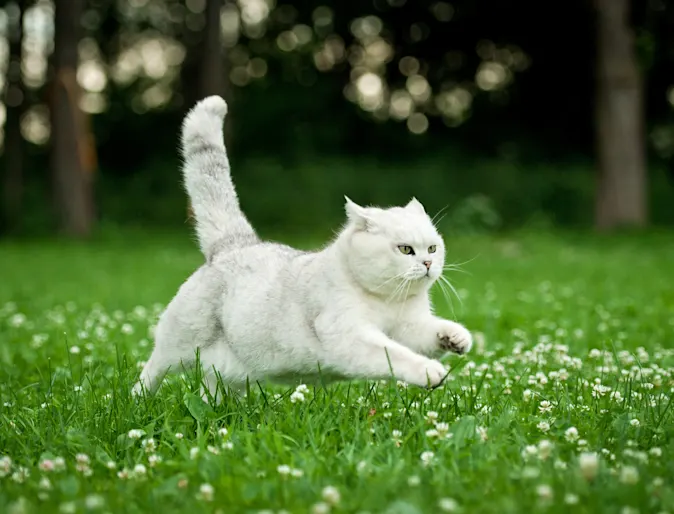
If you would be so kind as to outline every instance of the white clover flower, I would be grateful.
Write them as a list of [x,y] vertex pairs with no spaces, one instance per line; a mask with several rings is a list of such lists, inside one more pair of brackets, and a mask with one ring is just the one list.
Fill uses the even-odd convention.
[[635,467],[631,466],[624,466],[620,471],[620,481],[625,484],[631,485],[636,484],[639,480],[639,472]]
[[178,432],[175,434],[175,438],[179,440],[183,439],[184,438],[184,434],[180,432]]
[[541,484],[536,487],[536,492],[538,496],[542,499],[547,501],[552,499],[554,494],[553,490],[549,485],[545,484]]
[[213,500],[214,494],[214,490],[213,486],[207,483],[204,483],[200,485],[199,491],[198,498],[204,501],[208,501],[209,502]]
[[150,467],[154,467],[158,464],[162,462],[162,458],[161,456],[156,454],[153,454],[148,457],[148,463]]
[[550,430],[550,425],[548,422],[544,421],[540,421],[537,425],[537,427],[541,432],[546,433]]
[[459,509],[459,505],[455,499],[451,498],[441,498],[438,502],[438,506],[441,511],[446,512],[457,512]]
[[141,445],[145,450],[146,453],[154,453],[156,450],[156,441],[152,438],[147,438],[149,439],[144,439],[141,443]]
[[599,457],[596,453],[586,452],[582,452],[579,457],[579,465],[580,471],[582,475],[586,480],[590,481],[594,479],[597,475],[599,467]]
[[228,435],[228,429],[224,427],[223,427],[219,429],[218,432],[219,435],[224,438],[225,437]]
[[438,418],[439,417],[438,412],[434,411],[428,411],[426,414],[426,420],[429,422],[435,422]]
[[84,504],[85,502],[85,507],[89,510],[96,510],[102,508],[105,504],[105,499],[100,495],[92,494],[85,497]]
[[434,438],[439,437],[439,431],[436,429],[430,429],[426,431],[426,437],[430,438]]
[[570,505],[576,505],[579,503],[579,499],[578,495],[571,493],[567,493],[565,496],[564,500],[565,504]]
[[640,426],[640,421],[637,419],[635,418],[631,420],[630,423],[631,426],[636,427]]
[[288,465],[283,464],[277,466],[277,472],[281,475],[288,476],[291,472],[291,467]]
[[576,427],[569,427],[565,432],[565,439],[570,442],[574,442],[578,440],[579,436],[579,433]]
[[40,489],[45,490],[50,490],[52,489],[52,485],[50,480],[45,476],[42,476],[38,484]]
[[307,394],[309,393],[309,389],[307,385],[305,384],[300,384],[296,387],[295,391],[303,394]]
[[292,477],[298,478],[302,477],[304,474],[303,470],[295,468],[293,468],[290,473]]
[[303,393],[298,391],[295,391],[290,395],[290,399],[291,403],[300,403],[305,401],[305,397]]
[[552,404],[548,401],[544,400],[540,402],[539,407],[539,411],[544,414],[547,413],[551,412],[552,408]]
[[407,481],[409,486],[414,487],[419,486],[421,483],[421,478],[416,475],[412,475],[408,477]]
[[136,464],[133,469],[133,474],[135,478],[143,478],[146,476],[147,472],[147,468],[142,464]]
[[325,486],[322,491],[322,497],[324,501],[331,505],[336,505],[340,502],[341,498],[339,491],[336,487],[332,486]]
[[192,447],[189,452],[190,458],[191,460],[195,460],[198,457],[200,453],[200,449],[197,447]]
[[661,448],[658,447],[654,447],[649,450],[649,454],[652,456],[656,457],[660,457],[662,456],[662,452]]
[[141,429],[131,429],[128,433],[128,438],[133,439],[140,439],[145,433],[146,432]]
[[433,460],[435,455],[432,451],[424,451],[420,456],[421,461],[424,466],[428,466]]
[[551,455],[554,445],[548,440],[541,440],[538,445],[538,452],[539,456],[542,460],[546,460]]
[[324,502],[320,502],[315,504],[314,504],[311,509],[311,513],[314,514],[328,514],[330,511],[330,505]]

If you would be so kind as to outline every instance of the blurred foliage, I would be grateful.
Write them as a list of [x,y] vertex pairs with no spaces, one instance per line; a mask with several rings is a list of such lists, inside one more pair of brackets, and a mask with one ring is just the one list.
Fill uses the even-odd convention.
[[[469,223],[492,229],[525,223],[533,216],[555,224],[584,225],[592,219],[594,119],[594,27],[590,1],[572,0],[559,7],[531,0],[374,0],[365,2],[350,0],[227,0],[221,12],[221,26],[228,79],[232,134],[230,148],[235,178],[245,209],[260,226],[271,230],[283,225],[306,229],[340,220],[344,192],[361,202],[396,203],[416,195],[433,211],[451,205],[457,225]],[[101,166],[96,187],[99,215],[105,222],[170,225],[185,222],[185,201],[179,181],[177,143],[181,117],[199,96],[195,68],[203,36],[205,0],[90,0],[83,21],[88,36],[80,44],[81,67],[78,78],[85,91],[82,107],[92,113]],[[644,74],[654,222],[671,223],[672,184],[665,179],[674,167],[674,3],[660,0],[633,1],[633,20]],[[44,103],[50,35],[51,0],[37,0],[32,9],[24,47],[28,108],[21,127],[29,141],[26,227],[31,230],[50,227]],[[3,1],[0,29],[11,19],[11,2]]]

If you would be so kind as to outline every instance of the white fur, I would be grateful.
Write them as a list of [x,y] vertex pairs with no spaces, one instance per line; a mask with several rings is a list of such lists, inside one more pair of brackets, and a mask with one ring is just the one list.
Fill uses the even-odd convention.
[[[462,325],[433,315],[428,290],[443,272],[445,244],[420,202],[413,198],[406,206],[389,208],[363,207],[346,198],[347,223],[333,242],[318,252],[302,252],[284,245],[260,241],[239,206],[229,172],[229,165],[222,137],[222,122],[228,108],[220,97],[210,97],[200,101],[188,115],[183,125],[184,177],[197,219],[197,235],[207,261],[184,283],[161,316],[155,332],[155,348],[133,392],[155,391],[167,371],[194,364],[197,349],[211,391],[215,393],[216,373],[230,386],[241,389],[247,380],[270,380],[280,382],[323,379],[379,379],[391,376],[419,386],[436,386],[444,379],[447,369],[438,361],[426,357],[447,350],[464,353],[473,345],[471,335]],[[404,255],[397,246],[412,245],[416,255]],[[432,245],[436,246],[435,254],[428,251]]]

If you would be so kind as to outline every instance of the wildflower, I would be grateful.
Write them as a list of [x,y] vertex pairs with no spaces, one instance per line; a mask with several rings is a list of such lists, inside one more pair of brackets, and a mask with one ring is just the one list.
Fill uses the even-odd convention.
[[394,442],[396,446],[400,446],[400,445],[402,441],[402,432],[399,430],[393,430],[392,433],[392,437]]
[[75,503],[76,502],[65,502],[59,505],[59,512],[62,514],[75,514],[77,507]]
[[445,422],[440,422],[436,423],[435,428],[440,436],[444,436],[448,435],[449,428],[449,424]]
[[322,498],[329,504],[333,505],[337,505],[340,501],[341,497],[338,489],[333,486],[325,486],[322,491]]
[[76,345],[72,345],[69,350],[71,354],[75,355],[80,353],[81,351],[81,349]]
[[541,440],[538,445],[538,451],[539,455],[542,460],[546,460],[552,453],[553,445],[549,440]]
[[589,481],[593,480],[596,476],[598,471],[599,465],[599,458],[596,453],[582,452],[579,457],[579,463],[580,471],[582,475],[585,479]]
[[222,443],[221,447],[225,450],[232,450],[233,448],[233,442],[229,441],[226,441]]
[[179,432],[175,434],[175,438],[179,440],[180,440],[184,438],[184,434],[180,432]]
[[128,479],[129,477],[129,470],[126,468],[124,468],[118,472],[117,475],[119,479],[124,480]]
[[206,483],[200,485],[199,491],[198,498],[204,501],[209,501],[207,502],[213,501],[214,491],[213,485]]
[[528,403],[531,399],[533,393],[532,392],[530,389],[525,389],[523,392],[523,400]]
[[409,476],[407,481],[409,486],[414,487],[419,486],[421,482],[421,480],[419,476],[415,475],[410,475],[412,476]]
[[434,457],[434,453],[430,451],[424,451],[420,456],[421,461],[424,466],[428,466],[432,461]]
[[142,464],[137,464],[134,466],[133,473],[134,477],[139,478],[144,478],[147,473],[147,468]]
[[537,427],[541,432],[545,433],[549,431],[550,429],[550,425],[548,422],[542,421],[537,424]]
[[38,466],[41,471],[45,472],[49,472],[53,471],[55,467],[54,462],[53,460],[49,459],[44,459],[39,462]]
[[133,429],[128,432],[128,437],[131,439],[140,439],[145,433],[143,430],[139,429]]
[[649,454],[652,456],[656,457],[660,457],[662,454],[662,452],[661,448],[657,447],[654,447],[649,450]]
[[285,476],[289,475],[291,471],[291,467],[287,465],[284,464],[282,465],[277,466],[277,471],[280,475],[284,475]]
[[559,459],[556,459],[554,463],[554,468],[557,470],[563,470],[567,469],[567,464],[566,462]]
[[223,427],[219,429],[218,432],[219,435],[224,438],[225,437],[228,435],[228,429],[224,427]]
[[291,403],[300,403],[305,401],[305,398],[303,393],[298,391],[294,391],[290,396],[290,399]]
[[44,476],[40,479],[39,484],[39,488],[45,490],[50,490],[52,489],[52,485],[50,480],[45,476]]
[[117,466],[116,462],[111,460],[108,460],[105,465],[107,468],[111,470],[115,470]]
[[486,427],[477,426],[476,431],[480,438],[483,442],[488,440],[488,433]]
[[306,384],[300,384],[296,387],[295,391],[300,393],[305,394],[309,393],[309,389]]
[[631,466],[624,466],[620,472],[620,481],[625,484],[632,485],[636,484],[639,479],[639,475],[638,471],[635,467]]
[[298,478],[302,477],[304,473],[303,470],[295,468],[293,468],[290,473],[292,477]]
[[637,419],[635,418],[631,420],[630,423],[631,426],[636,427],[640,426],[640,421]]
[[441,498],[438,503],[439,509],[444,512],[454,512],[458,511],[459,507],[458,503],[454,499],[450,498]]
[[574,427],[569,427],[565,432],[565,439],[570,442],[574,442],[578,440],[579,436],[579,434],[578,430]]
[[430,429],[426,431],[426,436],[429,438],[434,438],[439,436],[439,433],[437,429]]
[[210,445],[207,446],[207,451],[215,455],[219,455],[220,451],[217,447]]
[[527,466],[523,468],[522,473],[522,478],[529,479],[533,479],[537,478],[540,474],[540,470],[538,468],[531,466]]
[[94,510],[102,508],[106,502],[102,496],[95,494],[91,494],[86,497],[84,501],[86,508],[90,510]]
[[324,502],[320,502],[315,504],[314,504],[311,509],[311,513],[314,514],[328,514],[330,511],[330,505]]
[[187,487],[189,483],[188,479],[184,478],[181,478],[178,482],[177,484],[178,488],[183,489]]
[[565,496],[564,501],[567,505],[575,505],[579,503],[579,497],[575,494],[571,493],[567,493]]
[[11,470],[12,465],[12,461],[10,457],[6,456],[2,456],[1,458],[0,456],[0,477],[4,477],[8,475],[10,470]]
[[539,407],[539,411],[544,414],[547,413],[551,412],[552,408],[552,404],[548,401],[544,400],[540,402]]
[[134,331],[133,326],[127,323],[126,323],[121,326],[121,332],[126,335],[129,335],[133,333]]
[[147,438],[149,439],[144,439],[141,444],[143,448],[144,448],[146,453],[154,453],[156,449],[156,443],[154,439],[152,438]]
[[192,447],[189,452],[190,458],[191,460],[195,460],[198,456],[200,452],[200,449],[197,447]]
[[553,497],[553,491],[552,489],[549,485],[543,484],[537,486],[536,491],[537,495],[543,500],[551,500]]
[[538,452],[538,448],[534,445],[526,445],[521,454],[523,459],[525,460],[529,460],[529,458],[537,456]]
[[621,391],[613,391],[610,396],[611,399],[617,402],[619,402],[622,400],[622,396],[620,392]]
[[148,457],[148,463],[150,467],[154,467],[158,464],[162,462],[162,457],[159,455],[153,454]]
[[437,421],[439,415],[438,414],[436,411],[428,411],[426,414],[426,420],[431,423]]
[[30,472],[28,468],[22,467],[18,467],[16,471],[11,475],[11,479],[15,482],[18,483],[22,483],[30,476]]

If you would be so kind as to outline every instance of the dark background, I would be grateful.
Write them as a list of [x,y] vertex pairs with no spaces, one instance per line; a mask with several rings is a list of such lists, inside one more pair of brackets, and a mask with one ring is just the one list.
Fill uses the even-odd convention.
[[[616,1],[627,13],[612,23],[619,39],[603,49],[598,43],[608,0],[571,0],[560,4],[528,0],[454,0],[448,3],[422,0],[328,1],[215,0],[39,0],[2,3],[4,119],[2,236],[8,237],[60,233],[87,238],[104,227],[140,226],[154,230],[186,226],[187,206],[179,175],[178,135],[182,117],[198,98],[218,92],[231,104],[225,132],[236,184],[246,211],[262,232],[320,233],[341,220],[344,193],[361,203],[401,203],[416,195],[432,213],[444,208],[452,230],[495,230],[523,226],[616,228],[626,226],[671,225],[674,221],[674,3],[662,0]],[[384,93],[371,101],[380,106],[373,110],[357,97],[358,76],[379,77]],[[599,191],[607,175],[626,192],[614,195],[601,215]],[[601,134],[601,120],[611,127],[623,113],[626,136]],[[628,98],[609,115],[598,113],[600,99]],[[627,152],[636,159],[602,159],[601,147]],[[643,182],[645,193],[630,193],[634,180]],[[619,213],[637,201],[646,207]],[[403,112],[413,102],[415,115]],[[609,78],[602,83],[602,68]]]

